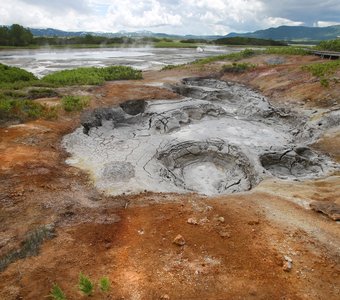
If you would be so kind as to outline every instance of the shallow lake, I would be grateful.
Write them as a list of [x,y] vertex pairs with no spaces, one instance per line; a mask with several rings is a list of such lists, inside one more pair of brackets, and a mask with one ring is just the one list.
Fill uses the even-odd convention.
[[0,63],[19,67],[27,70],[33,73],[39,77],[58,70],[89,66],[99,66],[122,65],[131,66],[137,69],[143,70],[160,69],[164,66],[169,64],[176,65],[191,62],[199,58],[210,56],[230,53],[239,51],[241,49],[224,47],[205,47],[203,52],[199,52],[196,48],[190,49],[166,48],[119,48],[73,49],[49,49],[51,48],[28,50],[4,50],[0,51]]

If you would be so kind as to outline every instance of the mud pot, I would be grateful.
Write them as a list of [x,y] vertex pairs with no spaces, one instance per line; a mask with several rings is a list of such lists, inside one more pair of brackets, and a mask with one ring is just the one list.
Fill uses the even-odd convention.
[[339,111],[327,113],[324,117],[322,123],[315,124],[309,120],[308,112],[301,114],[291,111],[273,107],[264,96],[242,85],[218,80],[213,78],[188,78],[167,87],[184,97],[179,100],[131,101],[116,107],[101,108],[82,115],[82,127],[63,138],[63,145],[72,156],[66,162],[88,172],[99,190],[111,195],[135,193],[144,191],[163,192],[195,192],[206,195],[228,194],[250,190],[265,178],[272,177],[289,180],[301,180],[322,177],[340,168],[328,157],[312,150],[307,146],[314,142],[322,130],[333,125],[339,118]]

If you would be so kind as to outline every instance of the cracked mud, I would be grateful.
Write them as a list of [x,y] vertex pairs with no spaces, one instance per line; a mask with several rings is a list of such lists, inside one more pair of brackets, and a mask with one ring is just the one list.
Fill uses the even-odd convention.
[[226,194],[250,190],[266,177],[273,176],[283,179],[292,180],[321,177],[338,168],[329,158],[313,151],[307,146],[318,137],[319,132],[329,123],[327,119],[338,119],[338,112],[332,112],[324,118],[324,125],[309,123],[306,115],[301,115],[271,106],[267,99],[260,94],[241,85],[208,78],[189,78],[170,88],[186,98],[179,100],[133,101],[114,108],[98,109],[83,115],[82,120],[83,127],[64,137],[63,145],[71,155],[67,162],[90,173],[97,188],[108,194],[137,193],[145,190],[159,192],[196,192],[207,195]]

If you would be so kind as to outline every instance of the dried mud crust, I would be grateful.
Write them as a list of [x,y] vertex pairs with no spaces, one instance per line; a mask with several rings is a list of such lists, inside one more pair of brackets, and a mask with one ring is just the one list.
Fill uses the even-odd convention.
[[[222,81],[214,78],[195,77],[183,79],[175,85],[169,85],[170,89],[186,97],[178,100],[130,101],[119,107],[103,108],[82,115],[82,127],[64,138],[63,145],[71,155],[68,163],[90,173],[97,188],[106,193],[114,195],[139,192],[145,190],[157,192],[185,192],[192,191],[207,195],[226,194],[250,190],[266,177],[271,176],[289,180],[321,177],[340,168],[326,156],[311,150],[307,145],[313,143],[323,130],[334,127],[340,119],[340,111],[326,112],[317,119],[309,120],[309,114],[299,114],[291,110],[272,106],[267,99],[257,92],[243,85]],[[107,176],[108,166],[112,166],[115,180]],[[125,164],[131,176],[127,177],[123,167],[114,168],[115,163],[118,167]]]
[[[56,237],[41,244],[38,256],[21,259],[9,265],[0,275],[0,299],[10,300],[25,299],[44,299],[49,293],[53,283],[58,283],[66,293],[69,300],[82,298],[76,287],[79,271],[85,272],[95,281],[106,274],[112,282],[112,289],[107,296],[96,293],[93,299],[210,299],[242,298],[247,299],[339,299],[339,228],[335,222],[311,210],[306,210],[304,204],[316,201],[339,203],[339,191],[340,177],[335,175],[316,180],[300,181],[265,180],[251,192],[214,198],[203,198],[193,194],[186,195],[145,193],[132,196],[107,197],[97,192],[85,174],[64,164],[66,154],[60,146],[61,137],[79,127],[80,121],[76,115],[62,117],[56,122],[37,121],[22,125],[0,129],[0,248],[1,256],[21,247],[28,234],[49,224],[55,228]],[[92,107],[108,107],[130,100],[179,98],[176,94],[158,87],[160,82],[176,83],[183,77],[203,75],[201,70],[172,71],[145,74],[145,80],[139,83],[111,83],[93,91]],[[340,146],[337,139],[333,139],[334,132],[329,130],[317,144],[319,150],[332,154],[336,152]],[[179,233],[184,237],[185,245],[181,247],[172,243]],[[291,67],[300,70],[300,61],[305,60],[300,58],[293,60]],[[274,88],[272,100],[280,102],[282,98],[274,98],[280,90]],[[234,79],[253,84],[240,76]],[[272,79],[276,81],[278,73],[274,72]],[[305,86],[299,82],[299,90]],[[293,264],[289,272],[289,261]]]

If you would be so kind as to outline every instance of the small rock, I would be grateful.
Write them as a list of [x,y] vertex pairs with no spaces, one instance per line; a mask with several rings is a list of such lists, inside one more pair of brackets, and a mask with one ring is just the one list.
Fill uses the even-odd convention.
[[165,294],[166,295],[163,295],[159,298],[162,300],[169,300],[170,299],[169,295]]
[[173,241],[173,243],[179,246],[184,246],[185,244],[186,243],[184,238],[179,234],[180,235],[177,235]]
[[225,221],[224,217],[218,217],[218,219],[217,220],[222,223],[226,222]]
[[188,224],[197,225],[198,225],[198,221],[194,218],[189,218],[187,221]]
[[230,238],[231,236],[229,232],[225,231],[220,231],[219,234],[221,237],[226,238]]
[[289,272],[291,271],[293,262],[291,258],[287,256],[284,256],[285,261],[283,265],[283,269],[285,272]]

